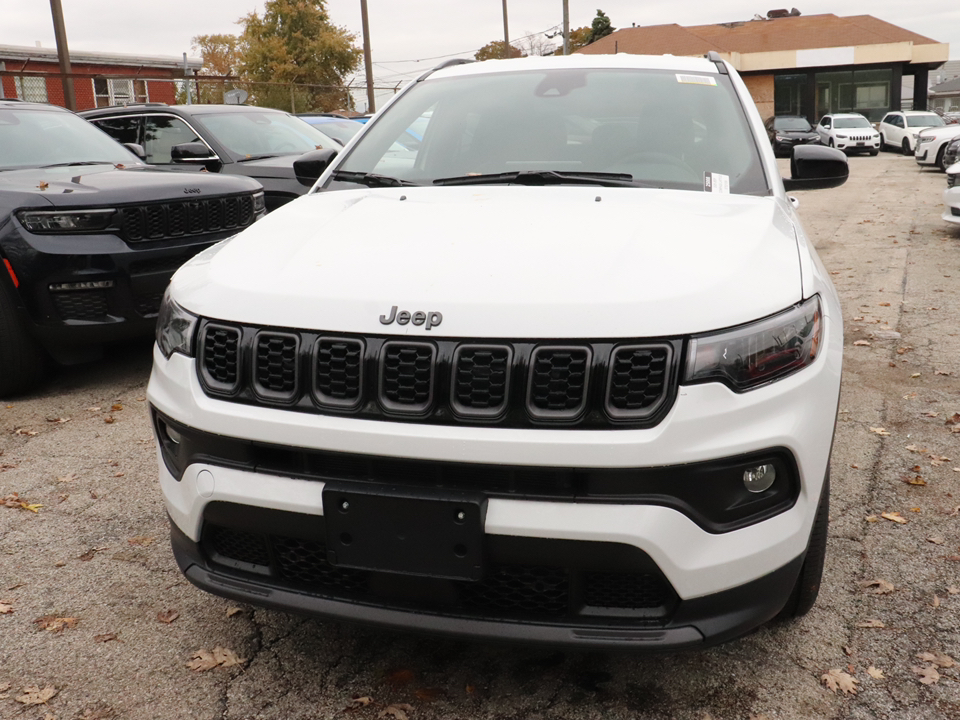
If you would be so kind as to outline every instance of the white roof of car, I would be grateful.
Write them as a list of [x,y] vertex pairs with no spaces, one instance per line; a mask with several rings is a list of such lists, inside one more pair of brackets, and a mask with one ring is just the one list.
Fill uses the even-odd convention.
[[906,111],[893,111],[906,116],[931,115],[937,114],[931,110],[908,110]]
[[707,59],[666,55],[656,56],[637,55],[624,53],[615,55],[591,54],[575,54],[567,56],[539,56],[502,60],[491,60],[454,65],[438,70],[429,77],[436,78],[503,72],[566,68],[587,69],[649,69],[718,74],[717,65]]
[[861,114],[857,113],[834,113],[823,116],[825,117],[838,118],[865,118],[865,116]]

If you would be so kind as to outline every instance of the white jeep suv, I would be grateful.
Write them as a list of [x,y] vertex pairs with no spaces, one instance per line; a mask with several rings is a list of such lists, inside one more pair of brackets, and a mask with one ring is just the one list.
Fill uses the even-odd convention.
[[[298,165],[298,175],[314,189],[178,271],[164,300],[149,396],[175,557],[191,583],[220,596],[319,616],[464,636],[599,647],[682,648],[729,640],[775,617],[803,615],[816,599],[825,554],[830,455],[840,386],[842,330],[839,300],[784,188],[834,187],[847,179],[846,157],[820,145],[794,149],[792,179],[781,180],[761,119],[740,77],[721,60],[619,54],[449,63],[425,74],[390,101],[344,149]],[[428,116],[417,150],[398,155],[390,149],[410,126]]]

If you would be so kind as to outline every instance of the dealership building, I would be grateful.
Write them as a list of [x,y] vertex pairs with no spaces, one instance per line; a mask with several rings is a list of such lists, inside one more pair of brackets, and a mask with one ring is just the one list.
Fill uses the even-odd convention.
[[912,79],[916,92],[912,103],[913,109],[926,109],[929,74],[949,59],[949,46],[869,15],[842,17],[831,14],[803,16],[796,12],[773,11],[766,17],[756,16],[754,20],[685,27],[675,24],[621,29],[578,51],[587,54],[622,53],[689,56],[701,56],[713,50],[737,69],[747,85],[763,118],[775,115],[803,115],[814,123],[825,113],[858,112],[877,123],[887,111],[901,109],[904,77]]

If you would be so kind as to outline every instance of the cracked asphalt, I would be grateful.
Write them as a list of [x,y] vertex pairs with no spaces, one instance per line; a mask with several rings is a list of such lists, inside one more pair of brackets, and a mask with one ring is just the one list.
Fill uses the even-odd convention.
[[[763,628],[750,636],[714,649],[663,656],[580,653],[455,642],[328,623],[233,604],[198,591],[181,577],[170,551],[144,397],[150,364],[150,342],[112,350],[101,363],[61,370],[35,395],[0,401],[0,498],[15,493],[39,512],[0,506],[0,718],[106,720],[379,718],[592,719],[874,718],[940,720],[960,719],[960,669],[920,660],[918,653],[943,653],[960,661],[960,437],[947,422],[960,407],[960,232],[941,221],[943,174],[919,170],[912,159],[884,152],[878,157],[851,157],[851,180],[840,189],[797,193],[800,214],[842,296],[846,335],[845,375],[833,460],[829,549],[820,601],[805,619]],[[196,650],[232,649],[244,663],[195,673],[186,666]],[[835,669],[856,679],[856,694],[828,691],[820,676]],[[56,692],[44,705],[20,704],[29,686]],[[57,633],[38,618],[75,618]],[[933,665],[940,680],[923,685],[919,672]],[[354,697],[373,700],[358,709],[346,710]],[[172,623],[157,620],[170,610],[177,614]]]

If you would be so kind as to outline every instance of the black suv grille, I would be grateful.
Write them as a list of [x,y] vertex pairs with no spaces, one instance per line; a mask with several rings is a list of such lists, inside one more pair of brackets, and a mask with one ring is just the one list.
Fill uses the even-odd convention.
[[60,291],[51,293],[58,313],[63,320],[101,321],[107,317],[108,311],[107,297],[105,291],[93,290],[81,290],[77,291]]
[[160,240],[232,229],[239,229],[251,224],[254,218],[253,201],[251,195],[229,197],[134,206],[122,208],[120,212],[120,235],[127,241],[134,242]]
[[478,342],[446,339],[409,341],[377,336],[353,337],[333,336],[313,331],[264,329],[203,320],[199,332],[199,373],[206,394],[248,404],[280,404],[300,412],[350,414],[366,419],[382,419],[439,424],[485,423],[514,428],[544,425],[594,428],[615,426],[650,427],[662,419],[676,393],[680,340],[656,340],[620,345],[605,341],[584,341],[575,345],[508,341]]

